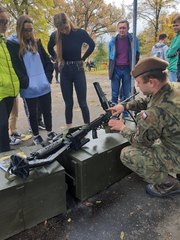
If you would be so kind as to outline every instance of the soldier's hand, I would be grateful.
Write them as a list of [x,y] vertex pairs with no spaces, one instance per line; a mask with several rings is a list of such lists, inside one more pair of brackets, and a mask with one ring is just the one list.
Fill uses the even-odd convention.
[[108,124],[112,131],[113,130],[122,131],[126,126],[122,120],[117,120],[111,119],[108,123]]
[[118,104],[108,109],[109,110],[112,112],[112,116],[118,115],[122,113],[124,110],[124,106],[120,104]]

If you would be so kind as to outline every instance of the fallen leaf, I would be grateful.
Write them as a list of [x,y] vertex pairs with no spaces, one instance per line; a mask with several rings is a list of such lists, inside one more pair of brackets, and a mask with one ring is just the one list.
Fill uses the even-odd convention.
[[67,222],[70,223],[71,222],[71,218],[68,218]]
[[93,203],[91,202],[86,201],[85,203],[84,201],[84,205],[88,207],[93,206]]
[[135,212],[130,212],[130,216],[132,216],[134,213]]
[[122,230],[120,234],[120,239],[122,240],[126,239],[124,238],[125,236],[125,234]]

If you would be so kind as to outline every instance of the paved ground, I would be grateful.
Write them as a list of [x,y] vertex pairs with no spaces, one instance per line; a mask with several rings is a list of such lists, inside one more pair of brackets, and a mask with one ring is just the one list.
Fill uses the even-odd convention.
[[[68,193],[68,209],[66,213],[44,222],[29,230],[25,231],[8,239],[10,240],[45,240],[95,240],[176,240],[180,239],[180,195],[161,199],[151,197],[145,193],[145,187],[146,183],[141,180],[136,174],[132,174],[119,181],[100,193],[81,203]],[[91,115],[91,120],[99,116],[103,111],[100,106],[99,102],[92,84],[95,81],[99,81],[108,98],[110,97],[110,83],[106,76],[99,76],[88,74],[87,73],[88,83],[88,99]],[[53,124],[55,132],[61,132],[64,128],[64,105],[61,94],[59,89],[59,85],[52,83],[53,109]],[[28,129],[28,126],[22,105],[21,103],[18,126],[18,130],[25,133]],[[81,125],[82,121],[81,113],[76,102],[75,102],[74,113],[74,126]],[[31,140],[25,143],[31,145]],[[45,138],[45,131],[41,131]]]

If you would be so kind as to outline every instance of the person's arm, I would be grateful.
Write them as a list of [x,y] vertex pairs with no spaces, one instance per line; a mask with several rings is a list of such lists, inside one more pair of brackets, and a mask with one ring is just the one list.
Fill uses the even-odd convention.
[[19,79],[20,83],[20,88],[25,89],[29,86],[29,79],[26,70],[23,60],[19,55],[19,45],[17,44],[12,43],[11,41],[7,41],[6,43],[7,47],[8,50],[10,55],[13,67]]
[[164,60],[167,61],[168,61],[167,56],[166,58],[166,53],[168,49],[168,46],[166,44],[163,48],[163,52]]
[[54,69],[53,64],[51,61],[49,56],[45,50],[42,44],[40,38],[37,43],[38,45],[38,51],[41,57],[42,62],[44,67],[44,70],[49,82],[51,83],[52,82],[53,74]]
[[121,103],[109,108],[108,110],[111,111],[113,116],[119,115],[120,114],[125,111],[129,110],[136,111],[146,110],[147,109],[147,105],[149,101],[149,98],[148,97],[144,99],[133,100],[126,103]]
[[149,147],[153,144],[156,139],[160,138],[162,133],[162,129],[164,128],[164,117],[166,114],[164,110],[157,108],[155,108],[151,110],[144,111],[138,114],[137,118],[137,125],[136,130],[133,130],[129,128],[120,120],[110,120],[109,125],[110,126],[112,130],[119,130],[121,133],[123,137],[127,138],[130,143],[136,146],[145,146]]
[[95,47],[95,44],[93,40],[86,31],[83,30],[83,39],[86,44],[88,44],[89,47],[88,48],[84,54],[82,58],[83,62],[84,61],[90,56],[93,51]]
[[128,102],[124,104],[123,103],[125,110],[139,111],[138,112],[142,110],[146,110],[147,109],[147,105],[150,99],[151,98],[147,97],[145,98],[138,98],[137,100],[133,100]]
[[53,32],[50,37],[47,47],[49,53],[52,57],[54,61],[56,60],[57,56],[55,51],[54,48],[56,44],[56,32]]
[[171,44],[166,53],[166,57],[169,58],[173,57],[177,55],[177,52],[179,48],[180,44],[180,35],[177,36],[173,39]]

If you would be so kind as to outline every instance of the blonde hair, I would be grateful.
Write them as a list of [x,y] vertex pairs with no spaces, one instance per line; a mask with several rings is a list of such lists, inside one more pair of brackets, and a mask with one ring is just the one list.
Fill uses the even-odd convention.
[[[25,41],[23,31],[24,31],[24,27],[25,23],[29,23],[33,24],[32,20],[31,19],[28,15],[21,15],[18,19],[16,25],[16,30],[18,41],[19,39],[20,47],[19,52],[19,56],[23,56],[27,50],[29,50],[27,41]],[[37,51],[37,42],[34,36],[34,34],[32,34],[31,38],[30,38],[32,46],[31,47],[31,51],[32,53],[36,53]]]
[[71,30],[75,31],[77,29],[71,21],[69,17],[68,18],[67,14],[62,12],[62,13],[55,14],[54,17],[54,25],[57,29],[56,38],[57,54],[57,59],[61,62],[63,61],[62,54],[62,32],[61,34],[62,29],[63,29],[68,26],[70,26]]

